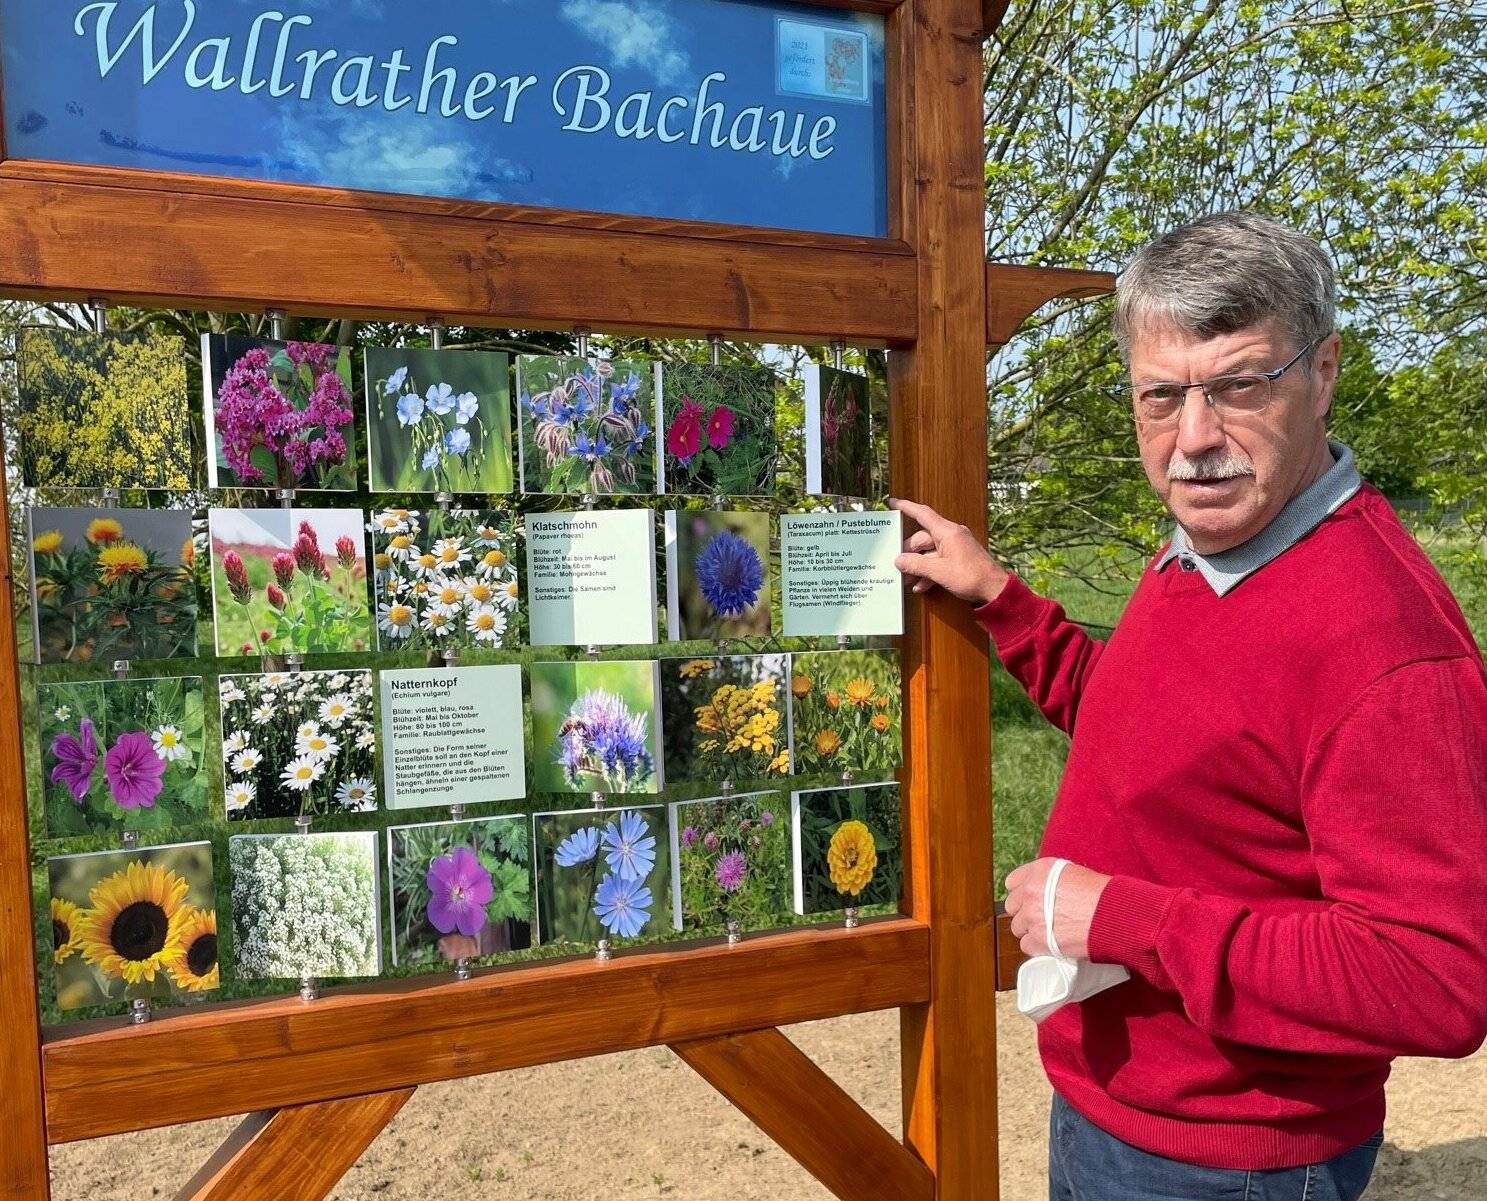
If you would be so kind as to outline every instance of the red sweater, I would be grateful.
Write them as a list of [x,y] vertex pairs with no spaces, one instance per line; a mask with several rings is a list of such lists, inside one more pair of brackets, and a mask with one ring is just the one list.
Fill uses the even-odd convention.
[[1093,639],[1015,577],[978,613],[1002,661],[1050,721],[1072,735],[1070,755],[1040,850],[1111,875],[1089,931],[1090,958],[1127,966],[1133,979],[1046,1019],[1038,1034],[1048,1078],[1073,1107],[1120,1140],[1170,1158],[1213,1168],[1273,1169],[1324,1160],[1368,1138],[1382,1125],[1390,1060],[1397,1055],[1466,1057],[1487,1037],[1487,675],[1473,637],[1448,587],[1378,490],[1367,484],[1312,532],[1220,598],[1200,573],[1149,565],[1108,643]]

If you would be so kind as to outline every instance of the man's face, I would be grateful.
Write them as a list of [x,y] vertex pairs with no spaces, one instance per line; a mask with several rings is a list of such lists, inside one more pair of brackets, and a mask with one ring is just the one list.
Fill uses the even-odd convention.
[[[1336,378],[1340,338],[1334,333],[1317,345],[1309,373],[1299,363],[1271,384],[1271,403],[1262,412],[1221,418],[1196,387],[1189,391],[1175,423],[1155,429],[1136,425],[1141,457],[1149,481],[1199,553],[1210,554],[1241,544],[1264,528],[1291,499],[1331,465],[1324,424]],[[1285,364],[1301,348],[1269,321],[1240,331],[1204,339],[1166,324],[1137,330],[1130,347],[1131,380],[1136,387],[1152,382],[1191,382],[1233,373],[1270,371]]]

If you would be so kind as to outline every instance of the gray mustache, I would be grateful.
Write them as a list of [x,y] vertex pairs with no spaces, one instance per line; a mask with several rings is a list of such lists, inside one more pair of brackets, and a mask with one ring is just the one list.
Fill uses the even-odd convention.
[[1173,459],[1169,464],[1167,475],[1170,480],[1224,479],[1253,474],[1254,470],[1252,463],[1227,455],[1219,457],[1205,457],[1197,460]]

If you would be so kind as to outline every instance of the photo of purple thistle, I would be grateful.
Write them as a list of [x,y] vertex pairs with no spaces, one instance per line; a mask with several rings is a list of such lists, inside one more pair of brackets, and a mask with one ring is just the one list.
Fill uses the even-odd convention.
[[686,849],[690,849],[695,845],[699,838],[699,834],[696,828],[689,825],[683,829],[680,836],[681,846]]
[[720,857],[715,868],[715,878],[718,885],[724,892],[731,893],[737,892],[743,884],[747,866],[747,860],[743,851],[731,851]]
[[721,839],[717,833],[713,831],[709,831],[703,838],[703,843],[707,850],[712,851],[716,851],[721,844]]
[[580,786],[584,775],[597,776],[602,782],[601,792],[629,792],[644,784],[654,772],[654,760],[649,747],[648,713],[631,713],[623,698],[602,689],[594,689],[580,696],[573,704],[564,723],[556,759],[563,768],[567,782],[575,788]]
[[76,802],[81,803],[89,790],[92,776],[97,764],[98,748],[92,720],[85,717],[81,719],[78,736],[67,733],[56,735],[51,745],[51,754],[58,761],[51,774],[52,780],[67,787]]
[[426,879],[431,895],[427,912],[429,922],[440,934],[459,933],[468,937],[477,937],[487,922],[486,905],[492,900],[494,893],[492,878],[471,848],[459,845],[446,855],[437,856],[430,862]]
[[156,753],[150,736],[142,732],[123,733],[106,755],[104,768],[113,799],[122,809],[152,808],[156,797],[162,789],[166,764]]
[[697,557],[694,565],[695,575],[703,596],[716,615],[722,618],[735,618],[744,614],[756,604],[765,579],[765,569],[758,552],[742,536],[725,529],[714,536]]
[[618,821],[608,823],[603,835],[607,862],[612,872],[625,880],[643,880],[655,866],[656,838],[649,833],[649,826],[640,814],[630,811],[620,813]]
[[650,917],[649,908],[654,900],[650,891],[639,879],[624,879],[614,875],[606,875],[596,889],[592,911],[609,932],[621,937],[634,937],[640,934]]

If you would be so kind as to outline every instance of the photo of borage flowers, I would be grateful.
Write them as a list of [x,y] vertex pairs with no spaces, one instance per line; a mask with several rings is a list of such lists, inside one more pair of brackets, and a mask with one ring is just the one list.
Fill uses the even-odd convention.
[[851,497],[871,497],[873,456],[869,381],[866,376],[812,364],[805,373],[806,397],[807,493]]
[[232,885],[235,978],[242,980],[375,976],[381,969],[376,832],[233,836],[227,843]]
[[219,680],[226,813],[229,819],[249,820],[368,812],[377,809],[374,766],[376,742],[371,671],[350,670],[222,676]]
[[775,424],[776,378],[768,367],[694,364],[667,364],[662,368],[658,423],[663,443],[662,492],[709,495],[772,495],[776,489],[775,476],[778,448]]
[[747,638],[767,636],[772,629],[770,563],[771,519],[769,513],[706,511],[668,512],[666,528],[668,603],[668,633],[672,640]]
[[211,509],[209,515],[216,653],[222,656],[361,651],[371,646],[371,616],[367,593],[364,516],[361,510],[261,509]]
[[658,793],[664,788],[660,752],[659,665],[651,661],[584,661],[533,662],[529,668],[534,758],[528,776],[530,790],[541,793]]
[[464,350],[369,348],[365,352],[370,486],[373,492],[431,492],[504,494],[513,491],[509,359],[506,354]]
[[531,834],[529,819],[523,815],[456,822],[442,822],[389,828],[388,847],[394,963],[401,965],[427,966],[485,957],[530,947],[532,931]]
[[349,349],[326,344],[293,341],[282,343],[234,335],[203,334],[202,344],[209,487],[243,487],[354,490],[358,481],[354,458],[351,360]]
[[198,842],[151,848],[64,856],[48,859],[49,897],[57,1006],[64,1010],[138,999],[169,1000],[218,988],[216,904],[210,843]]
[[378,646],[382,650],[432,650],[499,649],[517,644],[517,616],[520,592],[514,553],[514,521],[509,513],[391,508],[375,513],[368,525],[373,537],[373,576]]
[[20,403],[15,418],[23,483],[31,487],[62,486],[80,488],[187,488],[190,484],[190,419],[187,396],[187,342],[147,330],[103,334],[50,327],[27,327],[20,331],[18,377]]
[[790,910],[791,863],[785,793],[759,792],[675,803],[669,806],[674,866],[673,893],[674,925],[677,930],[706,932],[736,921],[742,929],[767,929]]
[[163,659],[196,656],[197,599],[192,570],[195,558],[190,511],[71,508],[35,508],[28,511],[34,651],[39,663]]
[[653,429],[655,366],[646,362],[612,362],[550,356],[519,356],[517,360],[518,411],[521,434],[521,472],[523,492],[538,494],[645,494],[655,492],[655,443]]
[[660,660],[666,778],[712,784],[727,781],[738,784],[790,774],[786,716],[787,656],[780,654],[749,656],[723,656],[664,659]]
[[792,794],[792,820],[795,845],[794,884],[796,912],[806,915],[872,905],[895,905],[899,902],[902,870],[900,791],[896,783],[802,791]]
[[60,838],[89,834],[162,829],[197,822],[206,817],[208,777],[203,759],[204,733],[202,680],[199,676],[41,684],[38,688],[38,719],[45,790],[44,815],[48,836]]
[[538,814],[533,817],[537,862],[539,942],[544,945],[557,942],[594,943],[601,939],[633,939],[657,935],[670,925],[670,871],[666,807],[657,805],[605,810],[583,810]]
[[882,650],[801,652],[791,656],[791,740],[797,774],[850,774],[874,777],[891,775],[901,763],[901,674],[897,652]]

